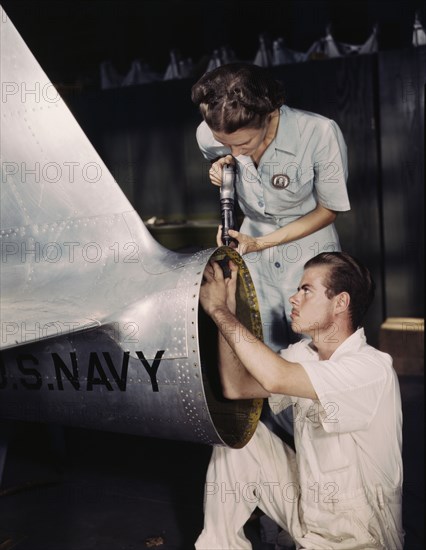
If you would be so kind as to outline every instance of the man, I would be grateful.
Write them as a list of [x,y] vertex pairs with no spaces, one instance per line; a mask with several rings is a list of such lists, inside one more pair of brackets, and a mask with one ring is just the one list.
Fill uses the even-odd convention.
[[197,550],[227,550],[252,548],[242,528],[257,506],[292,536],[298,548],[318,550],[325,549],[373,549],[400,550],[404,546],[401,522],[402,463],[401,454],[401,403],[398,382],[390,356],[368,345],[359,325],[374,296],[374,284],[368,270],[345,252],[321,253],[307,262],[297,292],[290,298],[293,331],[311,336],[276,354],[244,328],[234,315],[237,268],[231,263],[231,278],[225,279],[217,262],[207,266],[200,295],[201,305],[219,328],[219,366],[224,396],[230,399],[268,397],[272,410],[277,413],[289,406],[293,407],[296,454],[261,423],[249,443],[242,449],[214,447],[206,479],[204,528],[195,544]]

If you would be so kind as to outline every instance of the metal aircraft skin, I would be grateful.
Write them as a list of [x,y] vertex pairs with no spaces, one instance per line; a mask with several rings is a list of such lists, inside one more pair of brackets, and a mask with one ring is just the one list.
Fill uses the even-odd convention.
[[48,422],[105,430],[237,447],[245,445],[254,432],[261,410],[261,400],[228,401],[222,397],[216,364],[216,330],[199,307],[199,291],[205,266],[212,256],[228,254],[240,265],[238,285],[238,317],[261,338],[261,324],[255,291],[246,265],[237,253],[226,247],[185,254],[170,251],[155,241],[127,199],[4,11],[0,8],[1,50],[1,255],[1,318],[0,419]]

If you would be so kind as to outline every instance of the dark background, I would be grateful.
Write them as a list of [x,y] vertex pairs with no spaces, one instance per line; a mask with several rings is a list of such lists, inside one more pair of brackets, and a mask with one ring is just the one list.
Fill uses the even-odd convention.
[[305,53],[313,43],[324,36],[327,25],[331,24],[332,35],[338,41],[354,44],[364,43],[370,35],[374,25],[379,25],[380,50],[403,48],[411,46],[414,15],[417,10],[425,25],[425,8],[423,0],[318,0],[230,1],[136,0],[131,1],[79,0],[2,0],[3,7],[52,81],[65,83],[97,81],[99,64],[108,59],[124,74],[129,70],[132,59],[139,59],[163,75],[169,62],[169,51],[173,48],[179,50],[184,58],[191,57],[195,65],[203,64],[215,48],[226,45],[232,48],[240,60],[253,60],[259,44],[258,39],[260,33],[267,33],[272,40],[283,36],[286,47]]

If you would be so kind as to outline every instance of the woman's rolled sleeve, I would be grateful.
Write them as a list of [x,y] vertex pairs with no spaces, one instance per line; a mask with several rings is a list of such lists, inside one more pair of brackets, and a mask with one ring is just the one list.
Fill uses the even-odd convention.
[[321,127],[321,132],[319,148],[315,156],[314,170],[315,172],[315,190],[319,203],[323,206],[331,210],[338,211],[346,211],[350,210],[350,204],[347,189],[346,182],[348,174],[347,149],[343,136],[337,124],[331,120],[326,120]]

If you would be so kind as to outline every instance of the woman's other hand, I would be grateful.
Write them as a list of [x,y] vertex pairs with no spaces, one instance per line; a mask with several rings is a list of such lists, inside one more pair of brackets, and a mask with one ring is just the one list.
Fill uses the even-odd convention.
[[235,158],[231,155],[227,155],[220,158],[214,162],[212,164],[209,171],[209,176],[211,183],[217,186],[221,186],[223,177],[223,165],[235,165]]

